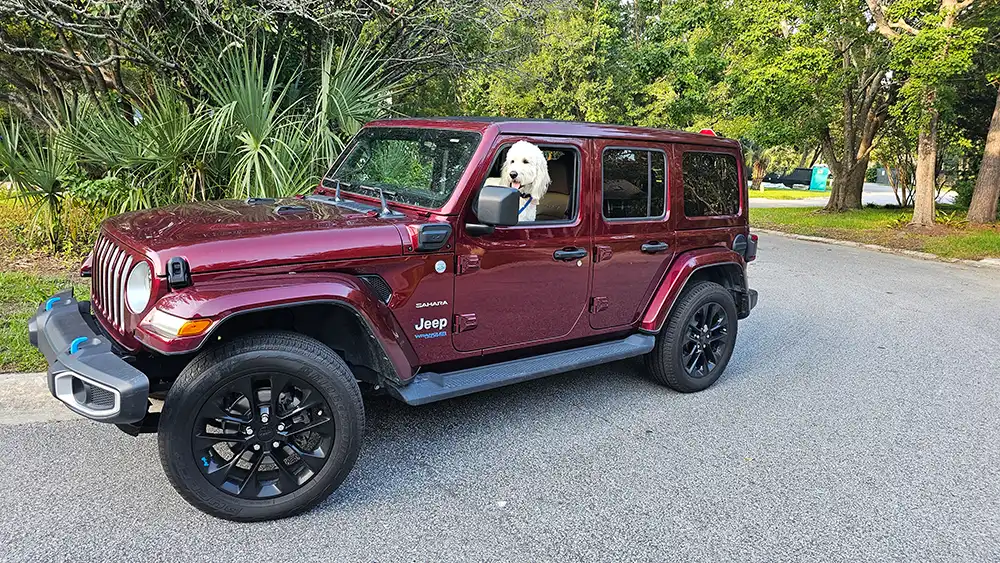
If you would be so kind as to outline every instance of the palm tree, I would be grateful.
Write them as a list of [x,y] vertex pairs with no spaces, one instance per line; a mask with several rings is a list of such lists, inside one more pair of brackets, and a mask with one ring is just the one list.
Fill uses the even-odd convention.
[[0,122],[0,167],[6,175],[14,196],[35,210],[35,220],[44,216],[47,222],[49,241],[53,248],[59,249],[62,232],[62,208],[67,186],[66,178],[73,164],[72,156],[57,139],[62,132],[59,128],[46,133],[31,134],[23,130],[19,121]]

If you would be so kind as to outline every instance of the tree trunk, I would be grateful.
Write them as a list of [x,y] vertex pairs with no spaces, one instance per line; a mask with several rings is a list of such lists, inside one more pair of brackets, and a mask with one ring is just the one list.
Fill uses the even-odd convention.
[[939,112],[934,106],[935,96],[934,92],[926,93],[924,108],[926,116],[920,128],[918,139],[918,158],[916,166],[916,189],[914,210],[911,225],[924,226],[933,226],[935,219],[936,178],[937,148],[937,135]]
[[808,157],[813,148],[806,146],[803,150],[800,160],[797,166],[799,168],[804,167]]
[[862,208],[862,198],[866,173],[870,159],[867,155],[858,161],[848,179],[847,191],[845,193],[845,199],[850,209]]
[[864,179],[868,158],[866,157],[855,166],[852,171],[834,172],[832,176],[830,197],[824,210],[832,212],[841,212],[861,208]]
[[763,159],[759,158],[755,158],[753,162],[752,171],[752,182],[751,189],[763,191],[762,181],[765,174],[765,165]]
[[983,224],[993,222],[997,219],[998,200],[1000,200],[1000,88],[998,94],[988,134],[984,153],[973,194],[967,217],[969,222],[975,224]]

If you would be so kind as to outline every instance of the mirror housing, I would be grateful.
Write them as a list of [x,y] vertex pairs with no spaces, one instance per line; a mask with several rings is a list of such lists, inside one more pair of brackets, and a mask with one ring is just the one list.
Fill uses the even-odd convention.
[[478,219],[482,224],[467,224],[467,230],[472,234],[487,234],[492,231],[494,226],[513,226],[518,224],[520,201],[520,192],[515,188],[487,185],[480,189],[473,203],[473,211]]
[[520,204],[520,193],[516,188],[496,186],[484,186],[478,193],[472,209],[479,220],[484,224],[496,226],[512,226],[517,224]]

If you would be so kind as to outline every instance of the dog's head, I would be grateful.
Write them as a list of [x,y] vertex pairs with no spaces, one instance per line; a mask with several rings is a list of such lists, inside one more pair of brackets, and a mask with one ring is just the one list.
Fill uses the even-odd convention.
[[548,164],[544,154],[537,146],[526,141],[518,141],[508,151],[502,169],[501,176],[506,185],[516,188],[523,194],[530,194],[537,200],[543,196],[551,182],[548,171]]

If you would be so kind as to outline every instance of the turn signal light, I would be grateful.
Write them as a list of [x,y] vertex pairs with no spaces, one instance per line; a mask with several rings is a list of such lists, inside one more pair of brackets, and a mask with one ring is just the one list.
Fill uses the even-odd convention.
[[195,320],[190,320],[184,323],[179,329],[177,335],[182,337],[187,336],[194,336],[203,333],[213,322],[209,319],[197,319]]
[[213,321],[209,318],[187,319],[175,316],[153,308],[140,325],[142,328],[150,330],[162,336],[169,338],[194,336],[202,334],[212,325]]

